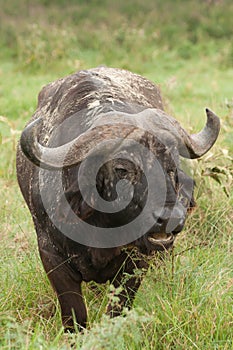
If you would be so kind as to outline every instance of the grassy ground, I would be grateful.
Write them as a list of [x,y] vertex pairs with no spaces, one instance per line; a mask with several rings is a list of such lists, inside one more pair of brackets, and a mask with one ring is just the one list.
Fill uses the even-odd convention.
[[[232,166],[233,136],[233,64],[232,29],[233,1],[132,0],[113,2],[106,0],[74,1],[32,1],[0,0],[0,158],[0,242],[0,349],[69,349],[72,344],[74,349],[226,349],[233,349],[233,241],[232,237],[233,221]],[[160,84],[167,108],[190,132],[195,132],[204,125],[204,107],[208,106],[221,116],[222,126],[221,134],[215,147],[202,160],[189,163],[197,182],[196,194],[198,207],[189,218],[185,229],[177,241],[173,254],[166,257],[163,263],[154,261],[137,295],[133,310],[118,318],[111,320],[102,315],[110,293],[108,286],[84,287],[88,308],[90,329],[81,335],[63,335],[58,304],[41,265],[37,251],[35,234],[30,217],[17,186],[15,175],[15,149],[20,131],[36,107],[38,93],[44,84],[80,69],[102,64],[129,69],[143,75]]]

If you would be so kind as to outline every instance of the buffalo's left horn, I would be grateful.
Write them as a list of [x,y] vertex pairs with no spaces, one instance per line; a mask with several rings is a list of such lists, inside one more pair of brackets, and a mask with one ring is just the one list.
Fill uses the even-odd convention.
[[183,130],[182,134],[182,138],[184,141],[184,143],[180,145],[179,151],[181,156],[193,159],[198,158],[205,154],[213,145],[217,139],[220,129],[220,121],[218,117],[210,110],[206,107],[207,121],[205,127],[198,133],[189,135]]
[[184,157],[193,159],[198,158],[205,154],[213,145],[217,139],[220,129],[220,120],[213,112],[206,108],[207,120],[206,125],[199,133],[190,135],[180,124],[177,120],[167,114],[163,111],[159,109],[148,108],[136,114],[132,115],[126,113],[112,112],[107,113],[100,118],[97,124],[111,123],[114,125],[118,120],[118,123],[130,123],[136,127],[152,133],[155,137],[160,135],[169,138],[168,132],[175,137],[178,144],[179,154]]

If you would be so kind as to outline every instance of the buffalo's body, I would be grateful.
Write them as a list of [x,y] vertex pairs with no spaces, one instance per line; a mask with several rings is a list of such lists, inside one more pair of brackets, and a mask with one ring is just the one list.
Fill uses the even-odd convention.
[[[86,310],[81,291],[81,281],[94,281],[101,283],[109,281],[117,287],[121,283],[124,272],[131,277],[126,280],[123,291],[119,297],[119,305],[108,305],[108,313],[113,316],[119,314],[124,305],[130,306],[134,295],[140,284],[140,280],[134,273],[134,268],[146,268],[147,264],[143,257],[150,255],[153,251],[167,249],[173,245],[175,235],[183,228],[187,210],[194,205],[192,180],[179,169],[179,155],[194,158],[206,153],[216,140],[219,129],[218,118],[211,112],[207,110],[208,122],[203,132],[189,136],[175,120],[165,114],[159,90],[157,86],[142,77],[127,71],[102,67],[86,71],[82,71],[48,85],[39,94],[38,107],[32,119],[34,123],[30,124],[23,133],[17,155],[17,164],[18,182],[33,219],[38,238],[39,251],[46,272],[58,296],[61,307],[63,323],[66,328],[73,328],[72,311],[80,327],[86,327]],[[117,198],[116,185],[119,180],[126,179],[134,186],[134,194],[131,203],[119,213],[106,213],[97,210],[85,201],[81,192],[77,175],[80,170],[80,165],[88,153],[98,142],[122,136],[126,139],[131,135],[131,139],[142,145],[155,155],[159,165],[163,171],[163,183],[166,187],[163,208],[154,220],[145,234],[126,240],[126,244],[98,244],[98,237],[91,237],[89,246],[67,236],[51,218],[56,213],[57,217],[66,222],[72,221],[72,213],[93,227],[114,228],[126,225],[134,220],[143,211],[148,195],[148,185],[142,167],[151,168],[150,162],[134,152],[134,144],[130,144],[118,152],[114,151],[117,156],[113,159],[108,158],[99,171],[96,180],[96,186],[100,197],[109,203]],[[70,210],[64,210],[57,178],[57,170],[61,169],[59,151],[68,142],[72,152],[63,160],[62,185]],[[49,147],[53,147],[54,153],[43,158],[39,144],[43,145],[45,154]],[[124,151],[139,159],[138,163],[124,159]],[[65,125],[65,134],[64,127],[57,132],[59,125]],[[49,214],[45,202],[50,203]],[[158,187],[161,179],[156,179]],[[81,232],[84,237],[89,232]],[[88,180],[85,187],[88,192]],[[144,124],[147,129],[142,131]],[[86,175],[81,173],[84,180]],[[76,137],[74,144],[70,145]]]

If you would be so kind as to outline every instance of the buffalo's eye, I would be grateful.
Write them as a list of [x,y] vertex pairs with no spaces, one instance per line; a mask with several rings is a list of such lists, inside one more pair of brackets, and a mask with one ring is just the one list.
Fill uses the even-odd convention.
[[123,166],[119,165],[115,167],[115,170],[119,177],[123,177],[127,176],[128,172]]

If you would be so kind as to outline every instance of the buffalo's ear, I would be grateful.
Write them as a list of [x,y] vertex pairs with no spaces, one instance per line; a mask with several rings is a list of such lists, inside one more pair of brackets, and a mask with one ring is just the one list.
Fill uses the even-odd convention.
[[75,223],[73,214],[75,214],[79,219],[84,220],[85,220],[93,214],[94,210],[94,209],[89,206],[83,199],[81,194],[80,191],[73,191],[73,190],[72,186],[66,192],[65,190],[64,195],[59,202],[56,209],[56,215],[58,220],[64,222]]

